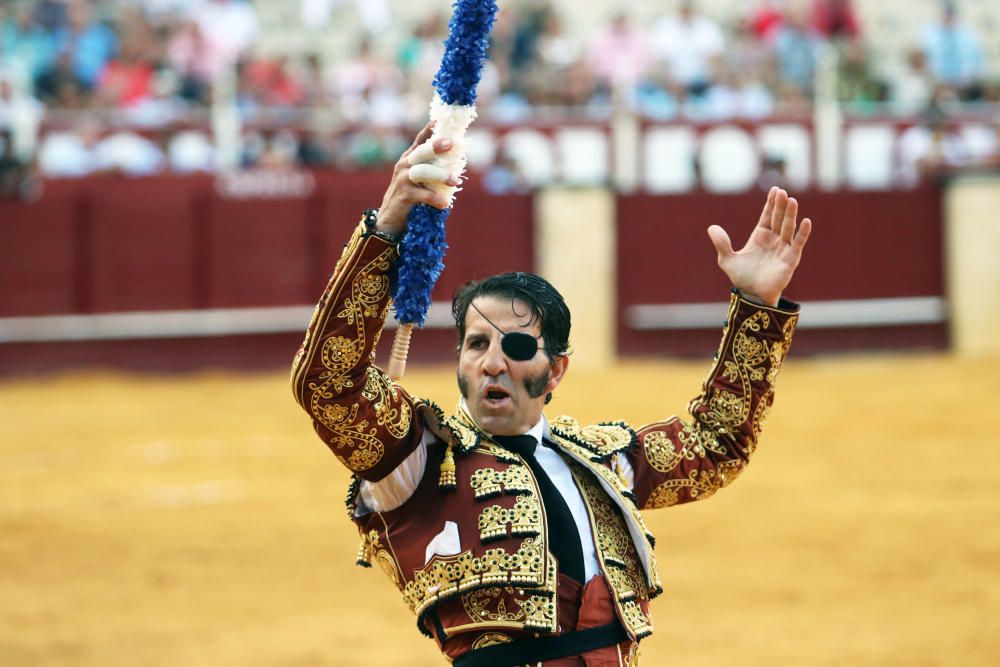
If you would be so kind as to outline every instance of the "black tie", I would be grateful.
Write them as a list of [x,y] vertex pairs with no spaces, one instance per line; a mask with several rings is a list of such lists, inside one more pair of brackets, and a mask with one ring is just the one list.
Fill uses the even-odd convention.
[[584,567],[581,541],[577,527],[570,510],[562,495],[536,459],[535,452],[537,445],[536,439],[528,434],[519,436],[491,436],[495,441],[507,449],[522,456],[533,472],[540,488],[545,511],[549,540],[549,546],[559,563],[559,571],[584,584]]

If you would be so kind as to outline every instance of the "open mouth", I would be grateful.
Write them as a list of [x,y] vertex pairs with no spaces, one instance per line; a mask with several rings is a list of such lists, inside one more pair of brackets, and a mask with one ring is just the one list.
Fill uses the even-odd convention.
[[486,388],[483,395],[485,401],[491,405],[498,405],[510,397],[509,392],[500,387],[495,386],[491,386]]

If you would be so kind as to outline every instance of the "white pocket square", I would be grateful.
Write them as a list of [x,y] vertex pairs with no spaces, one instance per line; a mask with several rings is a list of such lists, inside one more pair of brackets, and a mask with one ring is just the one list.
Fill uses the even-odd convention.
[[445,556],[458,555],[461,551],[460,542],[457,524],[451,521],[446,521],[444,525],[444,529],[431,540],[427,546],[425,552],[425,565],[435,555]]

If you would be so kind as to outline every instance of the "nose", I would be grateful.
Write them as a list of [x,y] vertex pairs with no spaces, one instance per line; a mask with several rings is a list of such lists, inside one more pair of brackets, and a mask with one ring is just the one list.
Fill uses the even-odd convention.
[[488,349],[483,357],[482,364],[483,374],[491,376],[498,376],[506,371],[507,362],[506,357],[501,349],[500,340],[491,341]]

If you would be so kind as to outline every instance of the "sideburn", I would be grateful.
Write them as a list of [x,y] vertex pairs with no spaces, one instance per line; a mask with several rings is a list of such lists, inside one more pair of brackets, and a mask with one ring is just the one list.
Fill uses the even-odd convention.
[[551,370],[547,366],[544,372],[532,378],[525,378],[524,385],[528,394],[532,398],[536,398],[540,397],[545,393],[545,389],[551,375]]

